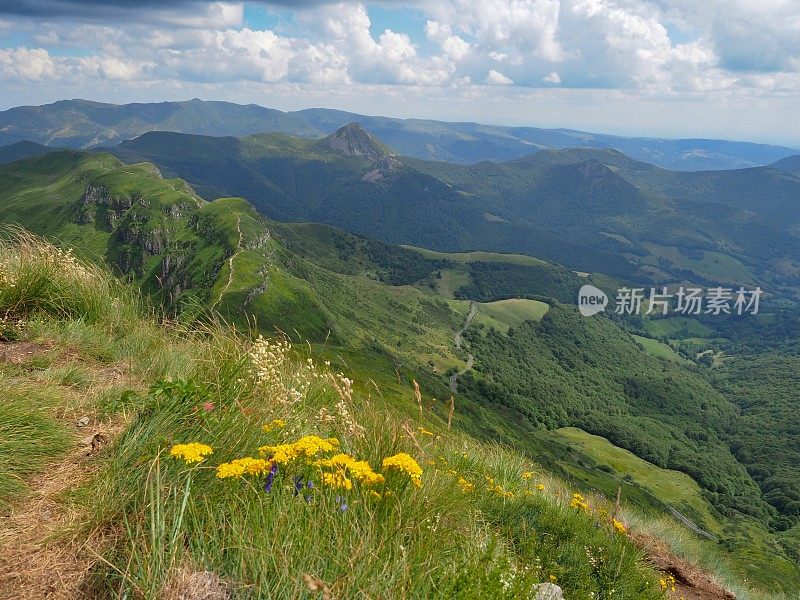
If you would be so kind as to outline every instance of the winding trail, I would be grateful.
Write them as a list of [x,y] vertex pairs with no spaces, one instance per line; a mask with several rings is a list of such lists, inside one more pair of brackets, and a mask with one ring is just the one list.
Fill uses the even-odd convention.
[[228,260],[229,270],[228,279],[224,287],[221,291],[217,300],[212,306],[212,308],[216,307],[221,301],[233,282],[234,272],[234,259],[244,250],[243,245],[243,235],[241,229],[241,218],[237,213],[236,218],[237,219],[236,226],[239,237],[236,250]]
[[[473,301],[462,329],[457,332],[454,337],[454,342],[456,349],[461,349],[462,337],[469,327],[477,311],[477,303]],[[469,353],[466,365],[464,369],[450,376],[450,389],[453,394],[457,393],[458,377],[462,375],[473,368],[474,362],[474,355]]]

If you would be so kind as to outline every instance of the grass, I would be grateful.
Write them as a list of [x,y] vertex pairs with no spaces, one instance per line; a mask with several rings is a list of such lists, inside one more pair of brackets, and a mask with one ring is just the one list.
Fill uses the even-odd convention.
[[[156,322],[144,313],[136,295],[117,285],[102,271],[91,271],[95,284],[86,287],[82,271],[62,268],[71,261],[59,254],[45,274],[52,281],[13,292],[15,316],[28,322],[18,335],[45,341],[57,352],[79,356],[80,366],[44,362],[35,376],[21,368],[9,379],[12,393],[27,401],[30,384],[79,396],[108,365],[125,366],[127,377],[84,399],[97,413],[114,416],[127,426],[103,455],[99,473],[71,494],[72,508],[80,517],[70,536],[108,532],[89,581],[99,597],[156,597],[179,590],[189,574],[209,573],[235,595],[294,598],[308,593],[308,582],[327,588],[336,597],[526,597],[538,582],[555,579],[569,598],[607,597],[664,598],[657,588],[657,576],[628,537],[614,531],[607,518],[612,504],[600,495],[587,494],[586,508],[570,506],[575,486],[551,475],[527,455],[471,435],[459,426],[468,421],[461,404],[450,432],[438,401],[431,401],[425,373],[422,404],[415,402],[410,379],[420,362],[411,358],[398,367],[394,355],[319,344],[280,349],[274,339],[266,346],[221,324],[189,325]],[[264,474],[231,479],[217,479],[214,469],[230,459],[258,455],[259,446],[291,443],[310,433],[339,440],[341,450],[368,463],[387,480],[375,489],[354,483],[351,490],[336,489],[320,480],[320,467],[306,459],[280,465],[269,493]],[[44,247],[25,255],[50,257],[54,250],[34,238],[19,236],[5,247],[0,298],[37,267],[20,254],[19,248]],[[398,300],[417,299],[417,308],[382,326],[388,335],[400,335],[400,323],[407,318],[425,333],[444,308],[413,288],[397,288]],[[423,470],[419,489],[404,473],[382,470],[382,460],[401,451],[413,456]],[[371,315],[394,310],[385,295],[352,285],[351,296],[336,296],[333,305],[363,298]],[[186,464],[168,454],[174,444],[196,441],[212,445],[214,453],[198,464]],[[33,433],[44,459],[25,459],[23,478],[43,469],[64,447],[38,443],[47,439],[44,429]],[[654,525],[632,508],[625,511],[627,521],[645,529]],[[296,496],[295,476],[316,484]],[[286,425],[265,432],[262,426],[278,418]],[[340,371],[359,377],[351,390]],[[60,290],[59,303],[37,296]],[[430,340],[431,349],[451,343],[443,333],[441,341]],[[326,284],[341,287],[346,280],[336,276]],[[45,423],[55,423],[53,415],[45,411]],[[15,421],[0,412],[0,423]]]
[[641,344],[648,353],[654,356],[675,362],[689,362],[684,358],[676,353],[668,344],[642,336],[634,335],[632,337],[640,344]]
[[528,320],[540,321],[549,309],[549,305],[540,301],[525,299],[509,299],[486,303],[479,303],[475,319],[476,324],[482,324],[487,327],[494,327],[499,330],[504,331],[518,326]]
[[702,251],[702,258],[691,258],[685,255],[676,247],[660,245],[653,243],[648,242],[641,244],[651,252],[654,258],[649,261],[656,265],[659,258],[667,259],[676,267],[690,270],[704,278],[731,284],[748,285],[756,285],[756,279],[753,273],[742,263],[729,255],[714,251]]
[[439,252],[423,248],[405,245],[404,247],[420,253],[427,258],[443,259],[461,263],[478,262],[496,262],[527,266],[536,266],[551,265],[552,263],[531,256],[518,254],[477,251],[457,253],[451,253]]
[[563,428],[552,431],[552,435],[589,456],[599,465],[610,467],[619,477],[628,476],[663,503],[697,519],[699,526],[717,535],[721,533],[722,529],[718,519],[702,496],[701,490],[697,483],[688,475],[675,471],[658,467],[640,458],[628,451],[613,445],[604,438],[587,433],[577,428]]
[[45,467],[56,458],[65,452],[70,442],[70,436],[65,427],[50,415],[50,410],[55,400],[35,390],[24,390],[14,386],[10,387],[0,379],[0,392],[4,400],[0,405],[0,510],[7,508],[10,502],[22,494],[26,490],[25,479]]
[[670,318],[648,319],[644,321],[644,329],[649,333],[657,337],[665,336],[671,338],[705,338],[713,334],[713,330],[695,319],[688,317],[668,317]]
[[[15,431],[8,454],[18,461],[5,468],[16,479],[43,469],[64,447],[64,439],[50,416],[38,421],[27,402],[36,395],[21,394],[26,381],[81,393],[91,375],[88,364],[127,364],[133,381],[131,393],[116,387],[90,399],[101,410],[119,413],[126,426],[104,458],[99,473],[71,495],[82,524],[69,535],[89,535],[93,531],[110,531],[90,578],[99,596],[155,597],[175,588],[182,573],[212,572],[237,596],[256,595],[291,599],[308,593],[308,580],[328,588],[337,597],[440,597],[528,596],[536,583],[554,578],[573,599],[606,594],[613,588],[629,597],[660,599],[654,572],[642,562],[642,554],[602,516],[606,501],[592,497],[586,509],[569,507],[572,490],[539,470],[528,457],[447,429],[425,404],[421,414],[408,386],[396,395],[364,395],[333,368],[310,356],[308,347],[253,341],[221,325],[195,329],[156,323],[141,315],[135,295],[117,294],[111,283],[85,288],[81,272],[64,270],[66,262],[46,271],[56,282],[17,293],[16,314],[29,322],[19,335],[47,339],[56,354],[69,348],[87,365],[79,369],[53,362],[33,380],[22,369],[10,379],[17,401],[6,405],[0,415],[3,432]],[[338,440],[342,451],[367,462],[386,479],[375,487],[355,483],[351,490],[324,483],[312,459],[280,464],[271,491],[264,491],[264,474],[219,480],[215,467],[240,456],[258,456],[258,446],[293,442],[310,433]],[[36,290],[50,290],[56,283],[66,299],[100,289],[114,310],[96,311],[94,302],[53,303],[35,299]],[[193,441],[210,444],[215,452],[200,463],[186,464],[168,454],[174,444]],[[384,458],[405,451],[422,466],[420,488],[405,473],[381,467]],[[10,243],[12,259],[3,263],[4,289],[32,267]],[[296,476],[316,484],[295,496]],[[267,432],[262,427],[279,417],[286,424]],[[53,248],[44,244],[37,256],[49,256]],[[66,273],[72,273],[74,289],[68,289]],[[34,238],[24,237],[20,241],[29,249]],[[459,478],[475,486],[466,492]]]

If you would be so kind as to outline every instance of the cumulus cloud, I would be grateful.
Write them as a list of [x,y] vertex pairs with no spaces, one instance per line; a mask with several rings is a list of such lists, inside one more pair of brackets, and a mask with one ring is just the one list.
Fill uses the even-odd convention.
[[46,49],[39,48],[18,48],[14,49],[0,49],[0,73],[7,79],[17,79],[25,81],[39,81],[56,76],[56,66]]
[[491,69],[486,78],[486,82],[491,85],[510,85],[514,83],[513,80],[497,70]]
[[247,83],[338,86],[390,86],[471,91],[477,86],[626,90],[658,95],[728,93],[746,90],[764,94],[796,94],[800,77],[800,18],[787,0],[626,0],[384,0],[381,5],[413,12],[414,19],[401,19],[398,26],[374,28],[370,1],[265,1],[261,4],[284,6],[281,26],[263,30],[245,24],[243,2],[188,0],[166,3],[154,0],[6,0],[0,3],[0,39],[14,27],[14,43],[0,52],[0,80],[5,82],[90,81],[140,82],[154,86],[211,85],[223,82],[243,86]]

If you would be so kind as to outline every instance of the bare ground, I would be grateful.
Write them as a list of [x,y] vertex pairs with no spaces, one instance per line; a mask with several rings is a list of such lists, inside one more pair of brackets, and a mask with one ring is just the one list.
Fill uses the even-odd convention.
[[735,595],[726,589],[711,576],[696,566],[683,559],[677,557],[669,551],[664,542],[644,534],[630,533],[631,540],[646,553],[650,563],[666,577],[671,575],[675,580],[675,590],[669,592],[668,597],[672,600],[736,600]]
[[[122,428],[122,424],[98,423],[91,413],[86,413],[90,422],[80,429],[76,425],[74,411],[60,416],[74,432],[71,450],[29,481],[27,494],[0,517],[0,600],[23,599],[71,600],[91,597],[85,590],[86,575],[98,559],[97,553],[102,542],[100,533],[79,534],[82,517],[65,497],[66,493],[87,481],[95,472],[99,464],[98,457]],[[51,345],[29,342],[0,345],[0,362],[22,364],[36,356],[50,351]],[[122,377],[118,369],[105,367],[97,370],[96,387],[84,392],[88,397]],[[73,353],[65,353],[60,361],[71,362],[77,358]]]

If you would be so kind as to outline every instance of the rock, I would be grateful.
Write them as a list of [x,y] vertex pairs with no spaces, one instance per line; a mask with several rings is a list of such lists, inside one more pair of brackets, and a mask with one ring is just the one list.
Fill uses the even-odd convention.
[[329,148],[345,156],[362,157],[376,162],[393,154],[374,136],[357,123],[353,122],[344,126],[322,141]]
[[564,600],[563,591],[559,586],[548,582],[547,582],[534,586],[534,593],[533,600]]
[[90,420],[89,416],[84,416],[77,420],[76,425],[79,429],[80,428],[84,427],[89,424]]

